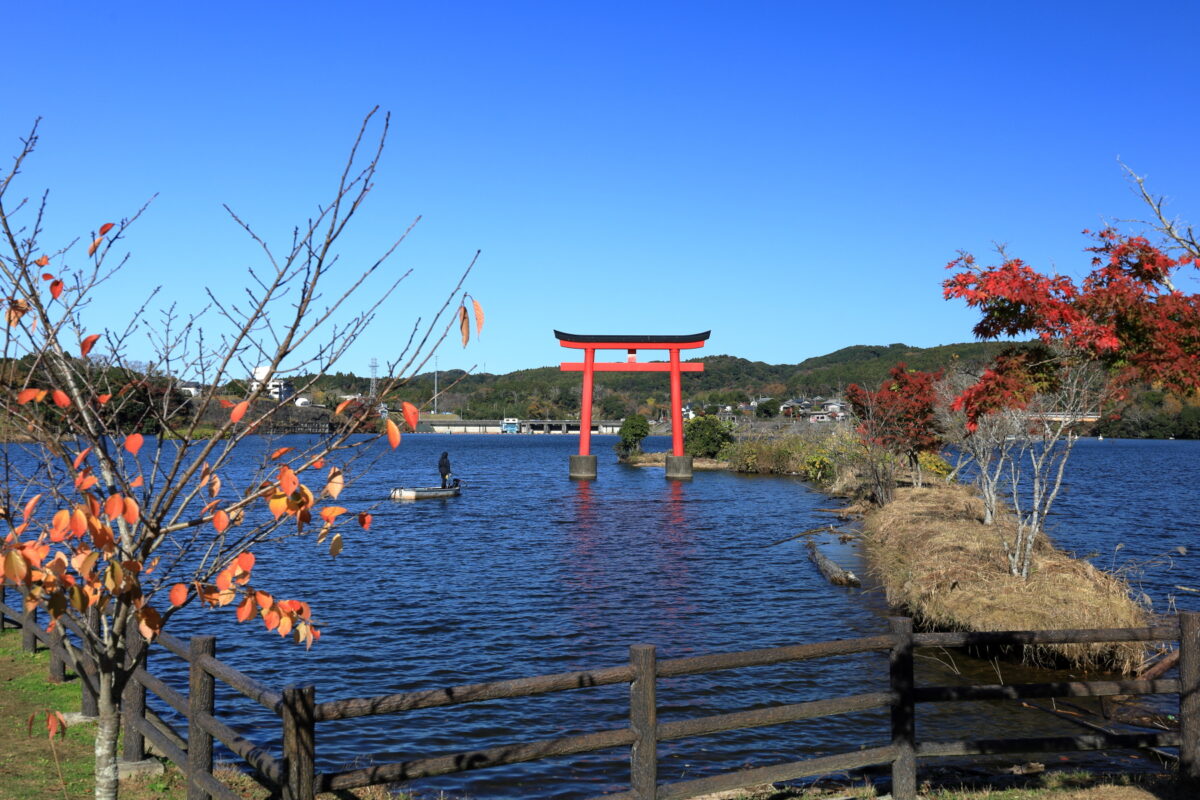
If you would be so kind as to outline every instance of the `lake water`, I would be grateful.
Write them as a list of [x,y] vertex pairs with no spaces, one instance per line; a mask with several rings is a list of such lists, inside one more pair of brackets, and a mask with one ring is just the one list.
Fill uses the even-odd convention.
[[[568,480],[567,459],[577,446],[576,437],[410,435],[339,500],[354,510],[374,504],[371,531],[347,526],[345,552],[334,561],[309,537],[257,549],[256,587],[310,601],[323,627],[323,639],[309,652],[252,624],[234,625],[231,610],[189,612],[173,633],[205,630],[218,636],[218,657],[267,684],[314,683],[322,701],[617,665],[627,661],[629,644],[655,643],[660,659],[869,635],[885,631],[887,611],[879,591],[831,588],[810,564],[796,533],[838,520],[822,510],[837,504],[795,479],[698,472],[690,482],[667,482],[661,469],[624,467],[610,455],[615,436],[592,439],[601,467],[594,483]],[[1200,583],[1191,556],[1164,556],[1197,540],[1196,483],[1200,442],[1082,441],[1078,444],[1050,531],[1059,545],[1094,557],[1103,567],[1136,565],[1134,576],[1158,609],[1198,607],[1194,594],[1175,588]],[[320,768],[337,769],[619,727],[627,718],[627,687],[614,687],[318,725],[317,752]],[[868,655],[663,681],[659,697],[661,720],[878,690],[885,686],[886,657]],[[862,713],[660,745],[660,780],[673,781],[888,742],[886,717],[880,713]],[[584,797],[628,787],[628,751],[618,750],[420,781],[412,788],[485,798]],[[1079,730],[1046,715],[991,703],[922,708],[917,727],[921,738],[1075,733]],[[392,486],[436,484],[438,455],[445,449],[467,488],[459,498],[404,503],[384,500]],[[255,741],[277,742],[276,719],[224,692],[221,715]],[[866,571],[855,549],[828,536],[829,553],[861,575]],[[964,680],[938,662],[921,659],[922,681]],[[186,685],[175,659],[160,655],[151,667],[175,684]],[[1004,665],[1003,681],[1029,679],[1019,668]],[[647,441],[647,449],[668,449],[666,438]],[[965,664],[965,675],[995,667]]]

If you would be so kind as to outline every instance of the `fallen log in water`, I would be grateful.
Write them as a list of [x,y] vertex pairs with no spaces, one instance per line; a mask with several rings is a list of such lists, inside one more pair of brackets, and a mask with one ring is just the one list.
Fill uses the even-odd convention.
[[810,539],[806,544],[808,549],[810,558],[816,565],[821,572],[833,585],[861,587],[861,580],[852,572],[844,569],[821,553],[814,542]]

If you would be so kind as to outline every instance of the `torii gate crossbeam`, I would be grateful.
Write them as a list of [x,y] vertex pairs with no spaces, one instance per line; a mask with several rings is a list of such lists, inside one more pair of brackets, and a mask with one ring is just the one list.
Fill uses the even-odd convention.
[[[680,350],[701,348],[710,335],[710,331],[692,335],[674,336],[627,335],[582,335],[565,333],[555,330],[554,333],[561,346],[584,350],[584,362],[564,362],[560,364],[561,371],[577,371],[583,373],[579,457],[591,457],[590,446],[594,374],[598,372],[668,372],[670,376],[672,439],[672,453],[676,459],[684,457],[681,385],[682,372],[703,372],[703,363],[681,363]],[[627,350],[626,362],[595,362],[595,350]],[[669,350],[669,360],[665,362],[637,362],[638,350]]]

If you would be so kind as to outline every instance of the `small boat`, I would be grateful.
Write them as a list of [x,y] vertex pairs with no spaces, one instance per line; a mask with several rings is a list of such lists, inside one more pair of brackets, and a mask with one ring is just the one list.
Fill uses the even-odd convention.
[[412,500],[455,497],[461,495],[461,485],[455,485],[450,487],[417,487],[411,488],[401,487],[393,489],[390,493],[391,500]]

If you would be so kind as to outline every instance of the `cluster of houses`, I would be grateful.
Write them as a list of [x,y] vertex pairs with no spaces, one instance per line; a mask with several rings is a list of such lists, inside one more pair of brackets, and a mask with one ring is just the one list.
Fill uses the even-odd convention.
[[[790,399],[779,403],[779,418],[794,420],[805,420],[811,423],[821,423],[843,421],[848,416],[846,403],[842,400],[818,398]],[[769,397],[759,397],[753,400],[736,405],[721,406],[718,416],[732,421],[742,417],[756,415],[759,404],[774,399]],[[684,413],[687,418],[694,418],[700,411],[694,404],[689,404],[684,407]]]

